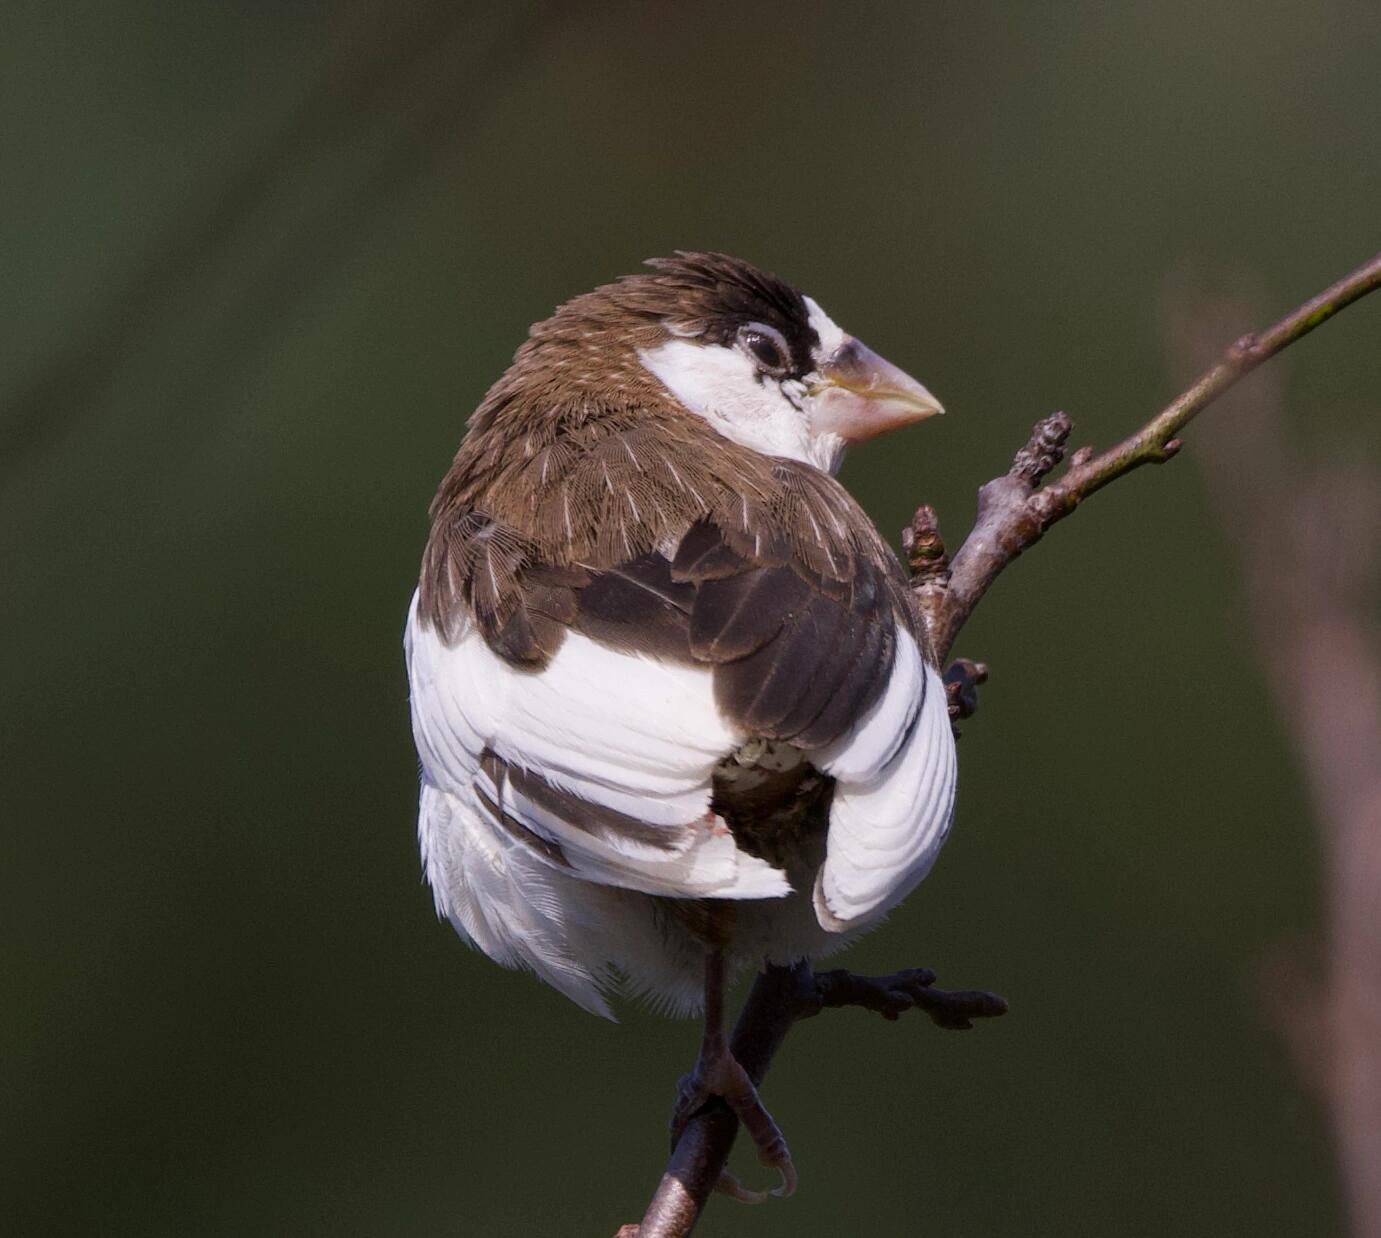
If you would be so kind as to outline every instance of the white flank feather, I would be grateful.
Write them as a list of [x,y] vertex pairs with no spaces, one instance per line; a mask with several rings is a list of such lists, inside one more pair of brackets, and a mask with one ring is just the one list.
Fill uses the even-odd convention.
[[836,932],[864,925],[900,902],[929,872],[946,838],[952,817],[956,779],[956,755],[945,690],[939,674],[922,660],[910,635],[898,630],[896,660],[887,691],[848,739],[822,755],[821,766],[838,780],[832,803],[826,861],[817,877],[814,897],[817,916],[824,927]]

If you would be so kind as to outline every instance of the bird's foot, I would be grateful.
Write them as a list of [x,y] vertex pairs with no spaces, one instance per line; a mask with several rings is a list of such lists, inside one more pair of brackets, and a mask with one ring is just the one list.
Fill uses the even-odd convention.
[[956,736],[960,734],[957,723],[974,715],[978,707],[978,687],[988,682],[989,670],[986,664],[959,657],[946,669],[943,676],[950,720]]
[[771,1195],[785,1197],[792,1195],[797,1188],[797,1176],[789,1149],[782,1133],[763,1104],[751,1079],[730,1051],[724,1037],[713,1037],[704,1042],[694,1070],[680,1080],[670,1128],[671,1144],[674,1150],[689,1120],[715,1098],[722,1100],[734,1114],[757,1147],[760,1161],[766,1166],[777,1170],[781,1178],[781,1184],[769,1191],[757,1191],[746,1188],[726,1170],[721,1173],[715,1189],[743,1203],[762,1203]]
[[922,1010],[940,1027],[951,1030],[969,1030],[975,1018],[996,1017],[1006,1013],[1008,1006],[1001,996],[983,991],[950,991],[934,989],[935,973],[927,968],[915,968],[879,977],[861,976],[842,970],[817,973],[815,977],[817,1006],[802,1013],[813,1014],[826,1007],[859,1006],[877,1012],[887,1019],[896,1020],[902,1013],[913,1008]]

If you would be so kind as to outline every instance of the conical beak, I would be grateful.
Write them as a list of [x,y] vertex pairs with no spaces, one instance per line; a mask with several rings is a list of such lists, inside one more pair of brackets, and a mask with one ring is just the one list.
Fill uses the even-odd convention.
[[944,412],[942,406],[922,384],[854,338],[848,337],[819,368],[820,381],[811,392],[811,426],[816,433],[834,433],[849,443],[862,441]]

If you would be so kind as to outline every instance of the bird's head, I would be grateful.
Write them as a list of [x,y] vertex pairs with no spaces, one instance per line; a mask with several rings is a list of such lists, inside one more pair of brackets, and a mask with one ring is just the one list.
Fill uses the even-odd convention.
[[847,446],[944,411],[923,385],[839,328],[812,298],[743,260],[716,253],[679,252],[673,257],[649,261],[650,272],[633,275],[568,304],[553,321],[535,329],[531,348],[570,340],[570,328],[580,328],[585,350],[624,348],[624,362],[650,374],[683,408],[707,420],[724,437],[763,454],[801,459],[833,472]]

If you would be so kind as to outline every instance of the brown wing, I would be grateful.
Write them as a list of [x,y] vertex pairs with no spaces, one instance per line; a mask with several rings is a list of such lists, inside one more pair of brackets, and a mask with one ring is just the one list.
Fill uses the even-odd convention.
[[816,748],[835,739],[876,700],[890,673],[897,622],[922,640],[902,568],[858,505],[833,477],[801,462],[764,457],[723,440],[699,419],[645,410],[633,413],[531,418],[521,439],[479,417],[437,499],[421,580],[421,614],[446,635],[473,621],[495,651],[514,665],[541,670],[570,629],[629,652],[710,665],[721,710],[748,733]]
[[807,750],[826,746],[843,735],[884,691],[892,665],[896,625],[894,599],[874,562],[855,556],[848,578],[822,576],[792,555],[781,562],[765,562],[737,553],[716,527],[702,522],[693,527],[682,541],[669,571],[673,580],[694,586],[695,593],[687,627],[691,657],[713,666],[716,700],[722,712],[751,735],[786,740]]
[[575,630],[607,646],[638,654],[711,667],[717,703],[725,716],[750,735],[788,741],[806,750],[821,748],[841,737],[882,693],[891,671],[899,602],[897,587],[872,560],[853,556],[848,578],[823,576],[785,550],[775,561],[752,557],[730,544],[735,539],[704,520],[691,527],[670,558],[655,551],[608,569],[530,567],[517,572],[518,601],[503,624],[485,634],[492,648],[515,665],[538,668],[555,653],[565,630]]

